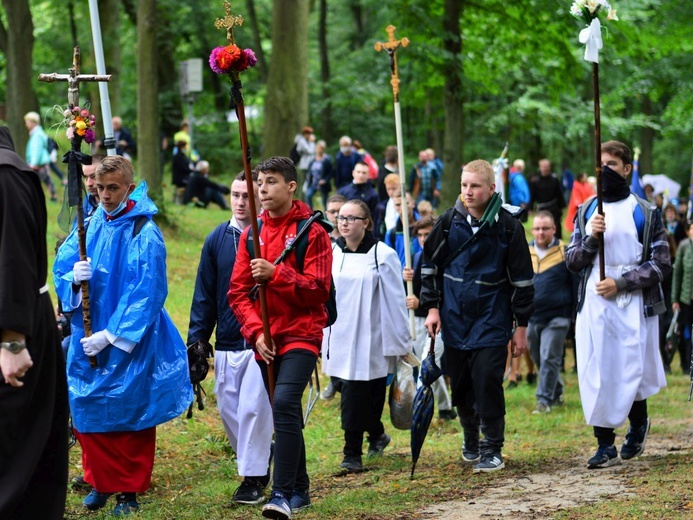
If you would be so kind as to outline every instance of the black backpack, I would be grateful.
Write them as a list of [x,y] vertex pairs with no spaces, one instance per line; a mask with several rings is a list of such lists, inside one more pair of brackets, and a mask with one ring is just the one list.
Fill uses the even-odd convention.
[[294,144],[290,150],[289,155],[289,157],[296,166],[300,161],[301,157],[297,149],[297,143],[294,143]]
[[[328,232],[333,230],[332,224],[327,221],[321,211],[315,211],[310,218],[301,220],[297,222],[297,231],[296,236],[292,243],[286,247],[280,256],[274,261],[274,265],[277,265],[285,260],[287,255],[295,250],[297,265],[299,272],[303,273],[304,262],[308,244],[308,239],[301,240],[302,237],[308,235],[308,231],[312,223],[316,222],[324,228]],[[337,318],[336,290],[332,276],[331,278],[330,293],[325,305],[328,317],[327,326],[334,324]],[[255,258],[254,251],[254,246],[252,238],[252,228],[249,228],[247,240],[247,249],[251,259]],[[255,298],[258,286],[256,285],[251,292],[251,298]],[[260,232],[262,227],[262,220],[258,218],[258,232]]]

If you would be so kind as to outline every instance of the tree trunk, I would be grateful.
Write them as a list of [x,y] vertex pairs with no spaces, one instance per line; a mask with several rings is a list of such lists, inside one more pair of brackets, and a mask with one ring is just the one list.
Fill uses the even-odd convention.
[[[6,30],[7,44],[6,60],[7,64],[6,81],[6,118],[18,153],[24,157],[28,135],[24,122],[23,117],[29,111],[40,111],[34,88],[34,83],[37,79],[32,67],[32,54],[34,42],[33,29],[33,23],[28,0],[2,0],[6,15],[7,26]],[[66,105],[66,93],[63,94],[62,103]]]
[[461,51],[462,47],[460,20],[462,13],[462,0],[445,0],[445,13],[443,21],[443,47],[448,55],[443,67],[445,82],[444,90],[445,126],[442,158],[444,166],[442,183],[443,203],[446,207],[452,204],[460,192],[460,168],[463,156],[463,135],[464,123]]
[[138,170],[143,180],[147,182],[149,189],[149,194],[159,208],[160,213],[163,209],[163,198],[161,186],[161,176],[159,164],[159,116],[157,64],[158,59],[157,44],[157,23],[156,0],[139,0],[137,11],[137,116],[138,134],[137,138],[138,158]]
[[330,69],[327,42],[327,0],[320,0],[320,5],[318,35],[322,91],[322,97],[323,107],[321,113],[321,138],[325,140],[328,144],[333,142],[334,138],[333,126],[331,119],[332,110],[329,84],[330,80]]
[[276,155],[287,156],[291,148],[294,137],[308,121],[308,97],[307,93],[308,73],[308,0],[273,0],[272,55],[269,70],[265,108],[265,120],[263,137],[264,147],[262,155],[266,157]]
[[267,82],[268,74],[268,69],[266,59],[261,45],[262,39],[259,28],[259,25],[256,13],[254,0],[247,0],[246,4],[250,26],[252,30],[254,46],[253,49],[256,55],[258,61],[257,66],[258,70],[259,70],[260,82],[264,84]]

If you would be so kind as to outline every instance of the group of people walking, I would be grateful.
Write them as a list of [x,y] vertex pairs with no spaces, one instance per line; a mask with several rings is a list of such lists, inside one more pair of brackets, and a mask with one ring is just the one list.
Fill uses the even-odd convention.
[[[416,212],[415,200],[387,188],[387,202],[375,198],[376,217],[365,193],[360,160],[351,165],[354,195],[337,194],[324,200],[327,219],[337,224],[334,229],[296,197],[299,186],[298,169],[289,157],[272,157],[256,165],[252,180],[239,173],[230,187],[232,217],[213,230],[202,247],[190,316],[187,344],[201,343],[215,351],[215,390],[223,427],[236,454],[241,483],[232,496],[236,503],[261,505],[264,518],[288,519],[311,504],[301,399],[320,357],[333,394],[340,391],[341,428],[345,434],[341,470],[354,473],[363,470],[363,443],[367,442],[366,458],[379,456],[391,441],[382,421],[388,377],[399,357],[424,350],[412,342],[407,312],[415,310],[418,336],[439,337],[451,394],[443,382],[436,392],[441,418],[459,418],[463,429],[462,461],[482,473],[504,468],[505,412],[503,381],[508,353],[517,358],[530,348],[540,369],[536,412],[547,413],[562,403],[563,388],[557,360],[575,308],[578,376],[585,420],[593,427],[598,446],[587,467],[602,468],[642,454],[650,425],[646,401],[667,383],[658,347],[658,316],[666,309],[659,286],[672,268],[669,247],[658,209],[631,194],[625,181],[631,169],[630,151],[622,142],[603,143],[604,215],[588,200],[577,213],[575,229],[566,248],[557,236],[561,220],[548,208],[533,216],[533,242],[528,245],[518,209],[501,204],[491,164],[481,159],[463,165],[457,202],[437,218]],[[192,400],[185,345],[166,312],[166,252],[161,232],[151,219],[157,211],[143,183],[136,187],[130,162],[118,156],[105,158],[84,180],[97,188],[86,226],[86,260],[79,255],[79,234],[74,230],[58,250],[54,268],[56,291],[64,312],[73,312],[66,370],[74,429],[81,446],[84,475],[79,477],[90,490],[83,503],[90,510],[102,509],[115,494],[115,515],[126,515],[139,510],[137,495],[148,488],[153,468],[156,426],[181,414]],[[23,468],[18,484],[0,487],[0,515],[16,518],[62,518],[66,483],[67,414],[64,365],[46,292],[45,209],[41,188],[0,127],[0,197],[30,216],[31,230],[0,226],[0,243],[9,245],[18,232],[33,237],[33,246],[19,259],[2,255],[0,309],[11,309],[21,300],[22,312],[1,312],[0,366],[5,384],[0,387],[3,427],[1,453],[11,453],[10,438],[25,437],[29,458],[7,458]],[[27,498],[45,479],[48,464],[55,474],[55,500],[38,503]],[[402,213],[410,215],[414,268],[407,269],[403,260]],[[257,241],[252,238],[249,183],[260,211]],[[44,385],[52,399],[25,395],[23,385]],[[629,430],[618,454],[614,430],[629,419]],[[86,282],[90,288],[91,324],[82,321]],[[270,302],[268,328],[263,324],[259,285]],[[34,436],[39,418],[52,435]],[[0,468],[0,483],[18,476]],[[23,287],[6,277],[26,273]],[[599,254],[605,255],[606,272],[600,277]],[[2,205],[1,222],[15,221]],[[414,281],[415,292],[407,297],[405,281]],[[675,303],[689,305],[682,290]],[[579,287],[570,273],[582,273]]]

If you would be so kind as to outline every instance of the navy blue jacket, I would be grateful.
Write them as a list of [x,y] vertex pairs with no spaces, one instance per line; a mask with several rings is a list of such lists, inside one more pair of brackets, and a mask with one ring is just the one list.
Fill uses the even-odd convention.
[[342,195],[349,200],[355,199],[364,201],[369,208],[372,217],[376,213],[379,200],[377,192],[370,182],[368,182],[361,184],[355,184],[353,182],[338,189],[338,194]]
[[548,248],[545,256],[541,260],[537,254],[534,240],[530,244],[530,253],[535,275],[534,279],[535,297],[535,309],[530,321],[534,323],[546,323],[556,317],[572,318],[577,298],[578,278],[569,271],[566,266],[565,245],[555,237]]
[[209,341],[216,324],[216,350],[235,351],[249,348],[241,334],[241,327],[230,308],[227,297],[231,275],[236,257],[241,231],[226,222],[219,225],[205,240],[200,259],[191,309],[187,344],[189,345],[199,340]]
[[[445,260],[472,236],[473,232],[468,219],[469,213],[458,197],[457,204],[438,219],[424,245],[424,265],[422,269],[421,304],[427,309],[440,308],[443,339],[447,347],[462,350],[472,350],[490,347],[505,347],[512,336],[513,326],[527,326],[534,308],[533,270],[523,226],[507,210],[501,209],[494,224],[478,231],[471,243],[445,267]],[[450,223],[449,233],[442,225],[446,222]]]
[[352,173],[357,162],[363,161],[363,157],[359,153],[352,149],[350,155],[344,155],[340,150],[335,157],[335,162],[333,170],[333,173],[335,181],[335,186],[338,190],[343,186],[348,184],[353,180]]

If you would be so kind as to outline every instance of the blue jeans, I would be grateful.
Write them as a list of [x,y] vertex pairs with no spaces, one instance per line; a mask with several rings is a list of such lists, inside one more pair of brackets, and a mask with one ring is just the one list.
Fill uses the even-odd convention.
[[[275,436],[275,445],[273,491],[279,491],[289,499],[294,490],[308,492],[310,483],[306,468],[306,454],[303,433],[303,421],[301,400],[305,389],[316,366],[317,355],[303,349],[295,349],[275,358],[274,363],[276,382],[274,390],[273,413]],[[266,386],[268,385],[267,366],[264,361],[258,361]]]
[[527,331],[527,337],[532,359],[539,368],[539,377],[536,394],[537,402],[549,406],[563,394],[563,383],[560,372],[562,365],[562,359],[564,344],[570,324],[570,318],[556,317],[547,322],[536,323],[530,321]]

